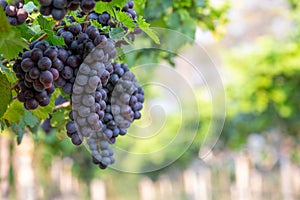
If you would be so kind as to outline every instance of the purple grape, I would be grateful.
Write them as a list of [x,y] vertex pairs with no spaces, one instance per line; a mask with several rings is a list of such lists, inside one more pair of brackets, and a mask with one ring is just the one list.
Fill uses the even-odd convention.
[[52,62],[50,58],[46,57],[42,57],[38,62],[38,67],[42,70],[47,70],[51,68]]

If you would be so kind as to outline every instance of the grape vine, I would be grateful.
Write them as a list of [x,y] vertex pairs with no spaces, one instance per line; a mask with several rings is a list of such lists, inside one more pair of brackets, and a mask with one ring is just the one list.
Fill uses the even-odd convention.
[[[114,163],[113,152],[110,145],[115,143],[118,135],[125,135],[131,123],[141,117],[142,104],[144,100],[144,91],[126,64],[116,62],[117,56],[117,48],[135,41],[135,34],[140,34],[145,27],[145,21],[139,26],[133,0],[116,2],[110,1],[78,0],[74,1],[62,0],[40,0],[38,8],[31,2],[24,6],[24,0],[10,5],[4,0],[0,0],[1,5],[7,21],[11,26],[20,27],[21,32],[8,26],[5,31],[19,34],[26,29],[28,34],[23,38],[28,40],[27,46],[23,45],[18,46],[18,55],[8,55],[6,60],[2,62],[8,69],[11,65],[16,78],[12,88],[16,94],[15,99],[23,104],[24,109],[34,112],[42,107],[48,108],[51,104],[51,99],[56,98],[55,107],[69,102],[72,108],[68,116],[69,120],[65,125],[65,132],[74,145],[81,145],[85,138],[92,155],[93,163],[97,164],[103,170],[109,165]],[[51,123],[55,110],[49,113],[41,126],[47,134],[54,128]],[[111,33],[117,30],[122,33],[122,37],[117,39],[113,38]],[[38,23],[42,33],[35,32],[33,28]],[[3,52],[0,56],[5,58],[7,54]],[[106,6],[106,11],[101,7]]]

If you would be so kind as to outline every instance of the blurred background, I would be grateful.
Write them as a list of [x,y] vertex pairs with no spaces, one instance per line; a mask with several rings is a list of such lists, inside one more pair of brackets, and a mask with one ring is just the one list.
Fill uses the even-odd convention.
[[[159,1],[151,0],[144,4],[136,4],[137,10],[143,16],[154,26],[168,28],[179,31],[194,39],[198,45],[173,44],[182,47],[176,54],[146,50],[128,55],[125,60],[136,74],[145,89],[146,99],[143,112],[143,118],[132,126],[127,135],[119,139],[116,144],[118,148],[135,153],[145,153],[144,159],[133,159],[122,154],[122,165],[118,170],[111,168],[100,170],[92,164],[89,153],[84,146],[75,148],[69,140],[65,138],[63,130],[53,128],[46,134],[40,127],[34,135],[26,131],[21,145],[17,145],[14,133],[9,128],[0,134],[0,199],[45,199],[58,200],[69,199],[134,200],[171,199],[212,200],[216,199],[231,200],[261,200],[265,199],[280,200],[300,199],[300,142],[299,138],[300,122],[300,47],[299,43],[300,33],[300,3],[296,0],[232,0],[228,2],[215,0],[207,1],[195,1],[199,7],[195,13],[188,1]],[[214,109],[222,109],[214,105],[209,87],[214,88],[215,77],[196,77],[191,66],[178,55],[184,55],[204,67],[214,67],[218,70],[226,95],[226,100],[220,95],[220,101],[226,103],[226,117],[224,125],[222,119],[217,126],[222,128],[222,132],[208,132],[213,119],[224,116],[212,115]],[[186,137],[180,136],[180,140],[189,144],[169,147],[169,151],[162,148],[173,140],[178,132],[186,134]],[[163,83],[176,91],[175,95],[154,84],[146,84],[154,80]],[[157,157],[147,157],[147,153],[160,150]],[[198,51],[200,45],[207,52],[206,56]],[[158,170],[146,172],[149,166]],[[144,173],[132,173],[131,169]],[[161,164],[170,160],[168,165]],[[174,78],[177,73],[180,77]]]

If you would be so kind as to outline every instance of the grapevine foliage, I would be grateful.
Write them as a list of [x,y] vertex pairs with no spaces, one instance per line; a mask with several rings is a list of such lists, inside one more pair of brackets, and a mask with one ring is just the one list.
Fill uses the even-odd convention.
[[0,87],[6,91],[1,93],[2,103],[0,107],[1,128],[10,127],[16,132],[18,143],[20,143],[26,128],[35,133],[40,120],[44,120],[42,127],[47,134],[56,127],[66,133],[74,145],[81,145],[85,138],[91,151],[93,162],[103,169],[114,162],[113,151],[109,146],[114,143],[119,135],[125,135],[127,129],[134,120],[140,118],[144,100],[144,92],[133,74],[125,63],[117,63],[117,48],[134,42],[136,34],[144,32],[158,44],[158,38],[149,28],[149,24],[141,17],[137,16],[132,0],[105,1],[83,0],[50,0],[7,2],[0,0],[0,57],[2,61],[0,75]]

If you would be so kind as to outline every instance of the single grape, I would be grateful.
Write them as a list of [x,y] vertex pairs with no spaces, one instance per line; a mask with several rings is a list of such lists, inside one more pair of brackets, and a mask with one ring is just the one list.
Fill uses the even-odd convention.
[[73,76],[73,69],[71,67],[67,66],[65,66],[61,72],[62,73],[60,73],[63,78],[67,80],[72,78]]
[[53,84],[51,82],[51,85],[50,83],[48,87],[45,87],[48,94],[49,95],[51,95],[55,90],[55,88]]
[[51,125],[50,119],[48,118],[45,120],[44,121],[41,126],[41,127],[45,132],[46,133],[50,133],[53,128]]
[[24,105],[26,109],[31,110],[33,110],[37,108],[39,104],[38,101],[33,98],[31,99],[26,100],[25,105]]
[[33,46],[33,48],[38,48],[42,50],[43,51],[44,51],[49,47],[49,43],[44,40],[36,42]]
[[37,48],[33,48],[31,51],[30,57],[32,61],[37,62],[43,57],[43,51],[41,49]]
[[5,9],[6,15],[12,17],[18,16],[17,15],[17,8],[15,6],[11,5],[7,5]]
[[82,0],[81,4],[80,6],[83,12],[87,13],[91,11],[95,7],[95,3],[97,3],[93,0]]
[[66,128],[67,132],[72,134],[76,132],[77,130],[76,126],[74,122],[75,121],[70,121],[66,124]]
[[22,24],[27,18],[28,17],[28,13],[23,9],[19,9],[17,12],[17,18],[18,24]]
[[39,0],[39,2],[41,5],[42,6],[50,6],[52,4],[52,0]]
[[78,146],[82,144],[83,140],[78,133],[77,134],[73,134],[71,140],[73,144]]
[[31,70],[35,65],[35,63],[29,58],[24,58],[26,59],[22,60],[21,65],[22,70],[25,72],[27,72]]
[[49,105],[50,101],[49,97],[46,98],[39,102],[39,105],[43,107]]
[[58,21],[58,20],[62,20],[65,16],[67,12],[67,9],[61,9],[53,8],[51,12],[53,18]]
[[50,61],[54,61],[57,57],[58,54],[57,49],[56,47],[50,46],[50,48],[49,46],[45,52],[44,51],[44,56],[46,56],[52,60]]
[[47,90],[42,90],[42,91],[35,94],[35,99],[40,102],[47,98],[48,96],[47,92],[45,91]]
[[63,87],[66,83],[66,80],[63,78],[59,76],[57,80],[54,81],[55,85],[59,87]]
[[44,70],[46,71],[42,71],[40,74],[40,79],[39,77],[40,82],[44,85],[52,83],[53,79],[53,75],[52,74],[49,70]]
[[53,80],[57,80],[59,76],[59,74],[58,70],[54,68],[50,68],[49,70],[52,74],[53,78]]
[[67,0],[53,0],[53,4],[52,5],[56,8],[62,9],[67,7]]
[[64,63],[59,59],[58,58],[53,61],[52,62],[52,66],[58,70],[58,71],[62,71],[64,67]]
[[72,84],[67,82],[63,87],[62,90],[65,94],[72,94],[72,89],[73,85]]
[[69,45],[70,45],[73,40],[73,36],[74,37],[72,33],[70,31],[66,31],[61,34],[61,35],[64,39],[66,44]]
[[52,10],[50,6],[43,6],[43,4],[40,8],[40,13],[45,16],[49,16],[51,14],[51,10]]
[[52,62],[50,58],[46,57],[42,57],[38,62],[38,67],[42,70],[47,70],[51,68]]
[[68,57],[68,52],[64,49],[60,48],[58,51],[58,57],[63,63],[66,62],[66,61]]

